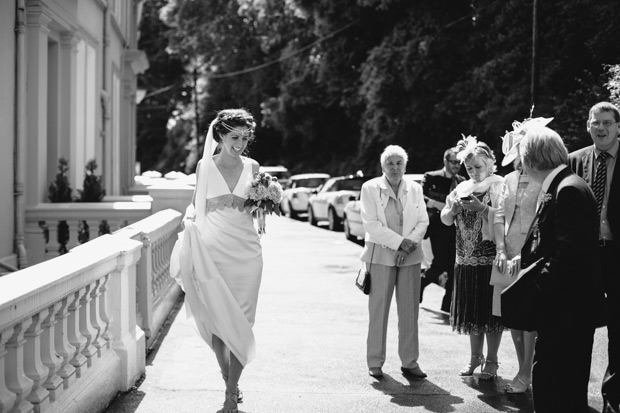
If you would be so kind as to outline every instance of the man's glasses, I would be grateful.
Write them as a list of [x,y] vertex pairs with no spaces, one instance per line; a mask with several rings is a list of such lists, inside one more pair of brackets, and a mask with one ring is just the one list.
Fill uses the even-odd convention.
[[460,161],[456,160],[453,160],[447,159],[448,162],[453,165],[457,165],[460,164]]
[[606,120],[602,122],[600,121],[594,121],[590,122],[590,125],[593,127],[597,128],[601,126],[601,125],[606,128],[608,128],[617,123],[618,122],[615,122],[610,120]]

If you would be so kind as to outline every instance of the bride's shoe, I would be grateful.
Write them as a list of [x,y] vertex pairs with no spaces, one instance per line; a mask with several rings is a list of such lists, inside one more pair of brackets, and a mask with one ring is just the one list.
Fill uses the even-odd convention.
[[[238,385],[236,389],[237,399],[237,403],[239,404],[243,403],[243,394]],[[222,373],[222,376],[225,384],[227,383],[228,377]]]
[[218,410],[217,413],[239,413],[239,411],[237,407],[237,392],[235,391],[231,392],[227,391],[225,393],[226,398],[222,409]]
[[483,365],[485,361],[485,359],[483,355],[479,356],[472,356],[468,365],[463,368],[459,373],[460,376],[471,376],[474,372],[476,368]]
[[497,377],[497,372],[499,365],[498,361],[495,361],[487,360],[484,365],[484,367],[481,373],[480,379],[483,380],[491,380]]

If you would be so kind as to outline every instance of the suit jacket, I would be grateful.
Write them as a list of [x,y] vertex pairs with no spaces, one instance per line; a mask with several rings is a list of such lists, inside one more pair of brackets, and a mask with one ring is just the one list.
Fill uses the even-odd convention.
[[569,168],[564,168],[553,180],[533,222],[521,252],[523,269],[541,257],[545,257],[545,265],[535,278],[544,298],[539,328],[543,328],[550,323],[557,325],[592,326],[597,327],[603,325],[604,301],[598,245],[598,215],[595,198],[590,188],[585,181],[573,173]]
[[[617,244],[620,248],[620,161],[616,160],[616,164],[614,168],[610,190],[608,196],[607,215],[611,231],[615,240],[619,242]],[[571,168],[575,173],[583,178],[588,183],[592,182],[596,169],[596,165],[593,165],[594,156],[594,144],[571,153],[569,156],[569,163]],[[597,228],[600,226],[597,223]]]
[[[382,176],[370,180],[364,183],[361,190],[361,216],[366,234],[364,239],[397,251],[404,238],[409,239],[419,244],[424,236],[429,222],[421,185],[413,181],[403,179],[405,186],[400,199],[403,209],[403,234],[398,234],[388,228],[385,212],[388,202],[388,185],[386,177]],[[420,263],[423,257],[422,248],[417,248],[413,253],[415,262]]]
[[[425,201],[432,200],[445,203],[447,195],[451,192],[452,179],[445,177],[443,169],[437,170],[424,173],[422,184]],[[427,212],[429,217],[429,227],[427,232],[427,236],[432,236],[437,232],[447,232],[453,236],[455,232],[454,226],[447,226],[442,223],[440,217],[440,211],[435,208],[427,208]],[[462,175],[455,174],[456,184],[466,180]]]

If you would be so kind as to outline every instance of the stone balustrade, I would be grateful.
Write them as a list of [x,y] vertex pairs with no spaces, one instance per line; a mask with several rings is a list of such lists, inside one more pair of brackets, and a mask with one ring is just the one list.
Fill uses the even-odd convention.
[[0,412],[102,412],[118,391],[128,391],[145,371],[147,340],[152,343],[181,291],[168,274],[170,253],[179,229],[181,214],[173,210],[165,210],[134,223],[112,234],[106,234],[72,249],[68,253],[16,272],[0,277]]
[[0,412],[77,412],[102,410],[118,390],[128,390],[144,371],[145,361],[145,336],[140,327],[136,325],[136,269],[141,253],[142,243],[131,239],[109,235],[105,235],[76,249],[70,253],[0,278],[0,373]]
[[172,209],[167,209],[128,226],[116,232],[115,235],[143,242],[142,256],[137,269],[137,321],[145,333],[147,341],[147,348],[152,345],[163,323],[177,300],[181,290],[179,286],[169,275],[169,265],[171,252],[180,230],[181,213]]
[[77,246],[104,234],[113,232],[127,225],[148,217],[151,213],[151,202],[121,202],[79,203],[43,203],[26,208],[25,244],[27,249],[29,265],[37,264],[60,255]]

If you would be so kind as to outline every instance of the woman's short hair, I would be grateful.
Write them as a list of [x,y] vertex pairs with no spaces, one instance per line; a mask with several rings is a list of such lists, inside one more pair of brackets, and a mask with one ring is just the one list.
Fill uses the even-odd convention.
[[559,134],[553,130],[547,127],[535,127],[529,129],[520,144],[520,150],[524,165],[530,168],[542,171],[554,169],[559,166],[568,163],[568,152]]
[[406,164],[408,161],[408,157],[407,153],[401,146],[397,145],[388,145],[384,150],[381,155],[380,160],[381,165],[384,164],[388,157],[393,156],[400,156]]
[[221,136],[225,135],[232,130],[239,128],[246,128],[250,129],[252,138],[256,127],[256,122],[249,110],[242,108],[238,109],[225,109],[218,112],[213,128],[214,132],[213,137],[214,140],[219,143],[222,141]]

